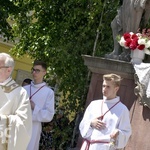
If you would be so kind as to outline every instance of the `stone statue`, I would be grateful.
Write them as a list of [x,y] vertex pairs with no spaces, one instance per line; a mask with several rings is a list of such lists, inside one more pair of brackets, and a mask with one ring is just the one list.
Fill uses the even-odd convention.
[[149,108],[150,108],[150,98],[147,97],[146,92],[146,87],[142,84],[140,83],[138,77],[136,73],[134,76],[134,78],[136,86],[134,90],[135,95],[137,96],[140,104]]
[[148,107],[149,109],[150,107],[150,63],[142,63],[139,65],[135,65],[133,66],[135,71],[134,78],[134,79],[136,86],[134,90],[135,94],[135,96],[136,94],[140,103],[141,104]]
[[[132,32],[136,33],[142,23],[143,26],[145,26],[148,22],[150,18],[150,0],[123,0],[123,4],[121,6],[118,10],[118,13],[111,23],[111,26],[113,34],[114,45],[114,49],[110,54],[106,54],[105,56],[106,58],[117,59],[125,61],[130,61],[130,51],[129,49],[125,49],[121,47],[116,39],[117,34],[118,35],[121,35],[126,32]],[[122,48],[122,52],[121,50]]]

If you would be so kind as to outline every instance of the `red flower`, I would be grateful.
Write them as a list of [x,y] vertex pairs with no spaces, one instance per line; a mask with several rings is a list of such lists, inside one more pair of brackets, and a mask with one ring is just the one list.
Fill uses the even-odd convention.
[[129,37],[127,40],[126,38],[125,45],[127,47],[129,47],[132,41]]
[[138,40],[139,39],[137,35],[136,34],[132,34],[131,37],[131,39],[136,40]]
[[123,37],[124,37],[125,40],[130,39],[130,36],[132,36],[128,33],[124,33]]
[[[135,33],[132,32],[128,33],[124,33],[122,37],[118,36],[118,41],[120,45],[126,49],[128,49],[128,48],[132,50],[139,49],[139,50],[143,50],[150,49],[150,28],[148,33],[148,30],[147,30],[141,34],[140,32],[139,34],[139,32],[135,34]],[[147,32],[148,34],[148,35],[146,34]]]
[[145,45],[139,45],[136,47],[140,50],[143,50],[145,47]]
[[133,50],[137,48],[138,44],[138,39],[139,39],[137,35],[135,34],[125,33],[123,36],[125,40],[125,46],[128,47]]
[[138,42],[136,38],[134,39],[133,39],[129,47],[131,50],[135,50],[137,48],[138,44]]

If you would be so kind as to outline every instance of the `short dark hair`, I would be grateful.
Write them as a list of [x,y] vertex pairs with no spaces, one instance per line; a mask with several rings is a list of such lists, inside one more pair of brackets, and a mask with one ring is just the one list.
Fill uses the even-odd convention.
[[29,78],[27,78],[22,81],[29,84],[30,84],[32,80]]
[[41,65],[43,69],[44,68],[46,71],[47,69],[47,64],[43,61],[39,60],[35,60],[33,64],[33,66],[37,65]]
[[23,80],[22,85],[23,86],[30,85],[32,80],[29,78],[27,78]]

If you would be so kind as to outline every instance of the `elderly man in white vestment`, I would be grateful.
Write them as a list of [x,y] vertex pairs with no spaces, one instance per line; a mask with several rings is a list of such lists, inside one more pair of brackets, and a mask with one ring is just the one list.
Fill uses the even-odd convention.
[[14,61],[12,57],[8,54],[4,53],[0,53],[0,150],[26,150],[28,143],[29,143],[32,132],[32,117],[30,104],[28,95],[24,88],[20,86],[12,79],[11,75],[14,68]]
[[82,150],[114,150],[121,149],[125,147],[128,141],[131,134],[131,127],[129,115],[129,112],[126,106],[120,101],[120,97],[116,95],[118,90],[119,90],[121,79],[122,78],[118,75],[114,74],[105,74],[107,75],[103,75],[103,84],[102,88],[103,98],[102,100],[95,100],[90,103],[86,110],[83,118],[81,122],[79,127],[80,131],[81,134],[84,139],[81,149]]
[[54,113],[54,93],[52,89],[48,86],[47,86],[46,82],[43,81],[45,74],[46,76],[47,69],[47,65],[44,61],[35,60],[32,68],[31,71],[33,78],[33,80],[30,85],[24,86],[25,90],[26,89],[29,96],[31,105],[32,113],[32,121],[33,125],[32,132],[32,136],[29,144],[27,150],[38,150],[39,148],[39,143],[42,129],[41,122],[49,122],[53,119]]

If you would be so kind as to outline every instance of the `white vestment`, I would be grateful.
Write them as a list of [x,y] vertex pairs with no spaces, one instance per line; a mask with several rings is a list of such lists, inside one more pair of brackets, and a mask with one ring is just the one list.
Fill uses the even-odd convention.
[[[33,111],[32,112],[32,121],[33,125],[32,130],[32,136],[29,144],[27,150],[38,150],[39,148],[39,144],[42,127],[41,129],[41,122],[50,122],[53,118],[55,112],[54,107],[54,93],[52,89],[45,84],[47,83],[44,82],[40,84],[35,84],[32,82],[31,81],[31,85],[28,85],[24,87],[26,89],[29,96],[30,97],[31,95],[31,100],[35,103],[35,107]],[[42,88],[39,90],[37,89]]]
[[1,91],[0,98],[0,124],[0,134],[1,132],[0,139],[0,150],[26,150],[28,144],[30,140],[32,132],[32,117],[30,104],[28,95],[24,88],[17,85],[15,81],[10,78],[5,81],[6,82],[0,83],[0,93]]
[[[86,110],[83,118],[79,126],[80,132],[83,138],[88,140],[90,141],[95,140],[99,140],[105,142],[109,142],[107,143],[98,143],[90,144],[89,150],[108,150],[113,149],[115,150],[115,148],[110,148],[110,134],[116,129],[120,130],[119,131],[119,135],[117,139],[115,147],[118,149],[123,148],[125,147],[129,138],[131,134],[131,126],[129,116],[129,112],[127,108],[124,104],[120,102],[117,104],[116,103],[120,100],[120,97],[116,97],[115,99],[110,100],[106,100],[104,96],[104,99],[103,106],[102,103],[103,100],[98,100],[92,101],[89,105]],[[102,120],[105,124],[106,122],[106,128],[102,130],[98,130],[90,126],[92,120],[104,114],[106,112],[107,112],[104,116],[103,120]],[[81,150],[85,150],[86,143],[84,143],[81,148]],[[111,110],[108,110],[115,104],[116,104]]]

